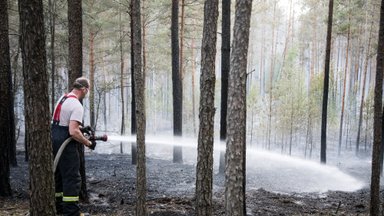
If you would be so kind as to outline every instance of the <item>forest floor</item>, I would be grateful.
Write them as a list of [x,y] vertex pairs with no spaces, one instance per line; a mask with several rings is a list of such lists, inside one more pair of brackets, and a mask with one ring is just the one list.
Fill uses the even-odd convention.
[[[124,154],[100,154],[86,153],[87,186],[90,199],[89,203],[81,203],[81,210],[97,216],[106,215],[134,215],[134,209],[136,192],[135,179],[136,171],[135,166],[131,164],[131,156]],[[369,215],[369,192],[367,188],[352,192],[329,191],[322,193],[281,193],[269,191],[261,188],[256,189],[248,188],[246,193],[247,215]],[[176,164],[169,160],[155,159],[147,156],[147,205],[149,215],[158,216],[162,215],[170,216],[195,215],[194,198],[195,166],[186,164]],[[13,197],[5,199],[0,197],[0,215],[28,215],[29,204],[28,197],[28,165],[23,159],[23,151],[18,154],[18,167],[11,168],[11,184],[13,191]],[[225,178],[215,173],[213,185],[213,201],[214,215],[225,215],[224,198],[225,189],[224,184]]]

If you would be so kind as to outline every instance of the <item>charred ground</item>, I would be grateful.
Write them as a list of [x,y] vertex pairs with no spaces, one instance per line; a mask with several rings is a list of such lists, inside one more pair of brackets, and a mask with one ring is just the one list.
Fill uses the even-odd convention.
[[[93,215],[134,215],[135,193],[135,182],[136,168],[131,163],[130,155],[113,154],[109,155],[88,153],[86,157],[86,164],[88,184],[90,199],[88,203],[81,203],[82,210]],[[369,215],[369,189],[364,189],[354,192],[330,191],[326,193],[279,193],[267,191],[262,189],[247,189],[247,215],[254,215]],[[164,215],[171,216],[194,215],[194,199],[195,167],[191,165],[171,163],[173,161],[147,158],[147,204],[149,214],[155,216]],[[19,166],[11,168],[11,183],[13,191],[13,197],[8,199],[0,198],[0,215],[27,215],[29,206],[28,199],[28,165],[19,154]],[[213,189],[214,215],[225,215],[224,209],[224,176],[215,175]]]

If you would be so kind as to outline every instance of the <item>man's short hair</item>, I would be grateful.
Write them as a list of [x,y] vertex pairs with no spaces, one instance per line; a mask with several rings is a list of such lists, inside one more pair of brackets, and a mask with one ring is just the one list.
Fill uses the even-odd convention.
[[84,88],[89,88],[89,80],[87,78],[83,77],[78,77],[80,78],[77,78],[73,84],[73,88],[79,89]]

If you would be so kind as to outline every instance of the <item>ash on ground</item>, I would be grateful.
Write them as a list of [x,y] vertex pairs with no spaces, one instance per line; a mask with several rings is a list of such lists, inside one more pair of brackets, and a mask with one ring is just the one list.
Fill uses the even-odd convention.
[[[92,215],[135,215],[136,181],[135,183],[136,169],[131,162],[131,156],[124,154],[97,154],[87,152],[86,157],[87,188],[90,199],[88,203],[81,203],[81,210]],[[247,188],[246,201],[247,215],[365,215],[369,215],[369,192],[367,188],[352,192],[330,191],[323,193],[284,193],[269,191],[262,188]],[[155,159],[150,157],[146,159],[147,185],[147,206],[149,215],[158,216],[162,215],[173,216],[184,216],[195,215],[194,197],[195,191],[195,165],[181,164],[174,163],[170,160]],[[28,195],[28,165],[24,160],[22,153],[18,153],[18,167],[11,168],[11,184],[13,191],[13,197],[5,199],[0,197],[0,215],[27,215],[29,206]],[[224,185],[225,177],[215,173],[213,185],[213,215],[225,215],[224,196],[225,190]]]

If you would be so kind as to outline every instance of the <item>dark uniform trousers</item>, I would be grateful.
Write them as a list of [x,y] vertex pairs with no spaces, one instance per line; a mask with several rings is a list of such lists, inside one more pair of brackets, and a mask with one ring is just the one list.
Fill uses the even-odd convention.
[[[78,203],[79,199],[80,185],[81,180],[79,172],[80,164],[79,155],[77,149],[78,142],[72,140],[66,147],[62,153],[55,172],[55,181],[56,203],[56,209],[59,214],[63,214],[66,216],[76,216],[80,215]],[[52,134],[53,152],[55,157],[60,147],[66,139],[70,137],[69,132],[69,127],[61,126],[52,124]]]

